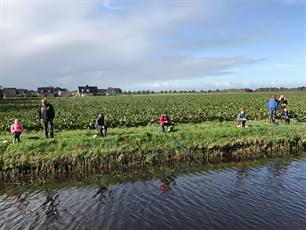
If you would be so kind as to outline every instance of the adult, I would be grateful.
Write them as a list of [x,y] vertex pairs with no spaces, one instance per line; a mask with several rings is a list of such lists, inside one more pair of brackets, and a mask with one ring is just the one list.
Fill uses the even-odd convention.
[[98,131],[99,132],[98,135],[102,136],[106,136],[107,134],[107,128],[105,124],[105,121],[104,116],[101,112],[100,115],[99,113],[95,123],[95,127]]
[[55,112],[53,106],[49,103],[48,102],[46,98],[44,98],[41,100],[41,104],[39,108],[39,117],[43,126],[45,135],[48,139],[49,135],[49,129],[50,131],[50,137],[53,138],[54,136],[54,125],[53,121],[55,116]]
[[288,103],[287,99],[283,96],[285,95],[281,95],[278,101],[278,105],[281,112],[287,107]]
[[267,102],[267,106],[269,113],[269,122],[275,123],[276,112],[278,107],[278,102],[274,95],[272,96],[271,96],[269,100]]
[[163,112],[165,113],[161,114],[160,119],[160,125],[164,133],[165,131],[165,126],[170,126],[169,129],[170,132],[173,131],[175,124],[175,122],[170,120],[169,116],[167,112]]

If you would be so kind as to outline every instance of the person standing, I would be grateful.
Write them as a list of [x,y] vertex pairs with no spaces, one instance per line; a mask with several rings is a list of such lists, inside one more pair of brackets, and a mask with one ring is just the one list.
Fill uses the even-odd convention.
[[11,132],[13,135],[13,143],[20,142],[20,136],[23,131],[23,126],[19,120],[17,119],[15,119],[13,125],[12,123],[10,130],[11,128]]
[[50,130],[50,137],[53,138],[54,136],[54,125],[53,120],[55,116],[55,112],[53,106],[49,103],[48,102],[46,98],[44,98],[41,100],[41,104],[39,110],[39,117],[43,126],[45,135],[48,139],[49,135],[49,128]]
[[104,114],[100,113],[97,118],[96,121],[95,126],[99,133],[97,134],[100,136],[106,136],[107,134],[107,128],[105,124],[105,121]]
[[288,103],[287,99],[283,96],[285,95],[281,95],[278,101],[279,104],[278,105],[280,109],[281,112],[287,107]]
[[275,123],[276,112],[278,107],[278,102],[274,95],[267,101],[267,106],[269,113],[269,122]]

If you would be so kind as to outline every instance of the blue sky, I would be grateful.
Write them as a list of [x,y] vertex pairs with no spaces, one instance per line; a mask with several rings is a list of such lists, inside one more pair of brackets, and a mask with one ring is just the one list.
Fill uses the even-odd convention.
[[102,88],[110,86],[120,87],[126,90],[205,89],[275,87],[293,87],[306,85],[306,0],[130,0],[65,0],[61,1],[33,0],[0,0],[0,85],[7,87],[29,88],[34,89],[41,86],[58,86],[73,89],[80,85],[91,84]]

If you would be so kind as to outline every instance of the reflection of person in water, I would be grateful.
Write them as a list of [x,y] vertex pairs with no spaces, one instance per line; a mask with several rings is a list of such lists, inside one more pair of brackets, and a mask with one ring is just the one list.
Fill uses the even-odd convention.
[[7,199],[10,203],[15,204],[17,210],[22,213],[26,212],[27,205],[29,204],[29,201],[26,201],[27,197],[28,196],[18,195],[11,195],[7,197]]
[[47,207],[45,214],[46,214],[46,218],[48,222],[48,224],[51,224],[55,220],[59,218],[59,213],[58,208],[59,202],[56,203],[57,197],[58,199],[59,194],[57,194],[53,195],[49,190],[46,190],[47,194],[45,202],[42,204],[42,208],[44,209]]
[[93,197],[94,198],[96,198],[98,196],[99,201],[101,201],[101,202],[106,198],[106,194],[104,194],[108,191],[108,187],[104,186],[105,185],[100,185],[97,192],[96,193]]
[[171,191],[171,184],[175,185],[175,178],[174,176],[171,176],[167,177],[163,179],[160,180],[160,191],[164,192],[168,192]]

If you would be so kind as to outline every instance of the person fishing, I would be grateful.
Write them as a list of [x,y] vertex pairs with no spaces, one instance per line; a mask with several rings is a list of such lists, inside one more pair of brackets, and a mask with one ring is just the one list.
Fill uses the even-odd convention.
[[46,98],[43,98],[41,101],[41,105],[40,105],[38,113],[39,113],[39,117],[43,126],[45,135],[47,139],[49,136],[49,128],[50,130],[50,137],[53,138],[54,136],[54,125],[53,121],[55,117],[55,112],[53,106],[49,103],[48,102]]
[[160,119],[160,127],[162,128],[163,132],[167,132],[165,130],[165,126],[169,126],[169,127],[168,131],[171,132],[173,131],[175,124],[175,122],[170,120],[169,116],[167,112],[163,112],[165,113],[161,114]]
[[237,128],[244,128],[247,120],[246,117],[246,115],[244,109],[241,108],[239,114],[237,116]]
[[269,113],[269,122],[275,123],[276,113],[278,106],[278,102],[276,98],[275,99],[275,95],[271,96],[269,100],[267,102],[267,106]]
[[284,108],[281,114],[281,118],[282,120],[285,124],[289,124],[290,122],[289,113],[287,108]]
[[100,113],[100,115],[99,113],[95,123],[95,127],[98,131],[99,132],[98,135],[101,136],[106,136],[107,134],[107,128],[105,122],[104,114]]

